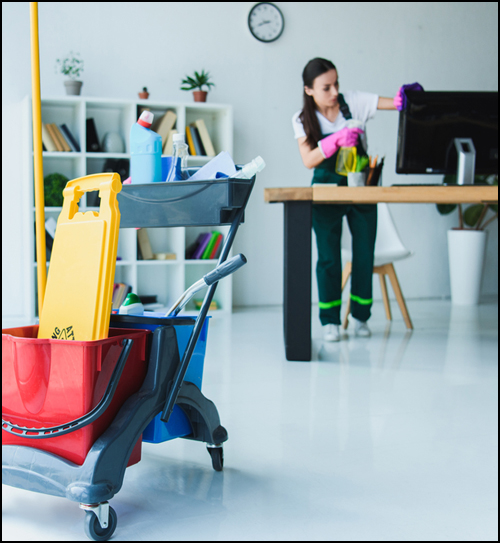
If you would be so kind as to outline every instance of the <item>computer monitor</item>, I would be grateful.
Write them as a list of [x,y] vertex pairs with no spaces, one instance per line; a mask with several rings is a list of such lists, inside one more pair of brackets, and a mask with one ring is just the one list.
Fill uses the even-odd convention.
[[[498,92],[444,92],[411,91],[407,93],[407,108],[400,112],[396,172],[403,174],[457,174],[457,163],[461,169],[465,163],[458,160],[457,148],[462,150],[462,160],[475,150],[475,174],[498,174]],[[468,166],[474,176],[474,164],[469,161]]]

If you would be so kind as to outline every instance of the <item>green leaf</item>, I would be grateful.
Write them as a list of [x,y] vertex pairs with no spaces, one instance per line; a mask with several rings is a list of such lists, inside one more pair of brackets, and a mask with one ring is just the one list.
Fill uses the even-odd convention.
[[197,89],[202,90],[202,86],[206,86],[209,91],[211,87],[215,86],[215,84],[209,81],[210,77],[210,73],[203,70],[200,72],[194,71],[194,77],[186,76],[186,79],[181,81],[181,85],[189,85],[185,87],[181,87],[181,90],[190,90]]
[[44,185],[45,205],[51,207],[61,207],[63,204],[63,191],[69,179],[61,173],[53,173],[44,177]]
[[457,204],[437,204],[437,208],[440,214],[445,215],[447,215],[451,213],[457,208]]
[[463,215],[465,224],[468,226],[473,227],[476,225],[479,219],[484,208],[484,204],[476,204],[472,205],[465,210]]

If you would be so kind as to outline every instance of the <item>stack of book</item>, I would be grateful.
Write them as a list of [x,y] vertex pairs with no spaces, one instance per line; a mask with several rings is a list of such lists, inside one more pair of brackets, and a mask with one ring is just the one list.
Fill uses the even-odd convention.
[[42,123],[42,143],[45,150],[51,152],[80,152],[80,146],[70,131],[66,124],[57,125],[54,123]]
[[216,259],[220,254],[222,247],[223,235],[219,232],[211,232],[201,233],[193,244],[192,244],[187,248],[185,257],[188,259],[197,260],[201,259],[206,260]]
[[[205,123],[203,119],[199,119],[186,126],[186,142],[188,145],[191,156],[206,156],[213,157],[216,155],[214,147]],[[176,127],[177,114],[172,110],[168,110],[165,114],[158,118],[153,124],[152,129],[162,137],[162,154],[168,156],[172,155],[173,135],[179,133]]]
[[194,122],[186,126],[186,141],[188,145],[191,156],[205,156],[214,157],[216,153],[214,147],[203,119],[199,119]]

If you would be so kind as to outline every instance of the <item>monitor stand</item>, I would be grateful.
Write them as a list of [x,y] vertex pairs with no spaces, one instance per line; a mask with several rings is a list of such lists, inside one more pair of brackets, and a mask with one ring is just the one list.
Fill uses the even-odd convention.
[[457,185],[470,185],[474,184],[475,168],[475,163],[476,151],[472,139],[468,138],[455,138],[454,141],[458,156],[457,169]]

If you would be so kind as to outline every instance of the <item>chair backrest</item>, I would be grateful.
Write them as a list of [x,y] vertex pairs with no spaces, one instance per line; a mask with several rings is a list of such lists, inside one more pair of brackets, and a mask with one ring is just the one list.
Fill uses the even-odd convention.
[[[380,265],[405,258],[413,254],[405,247],[400,238],[390,212],[388,205],[385,203],[378,203],[377,235],[375,249],[375,265]],[[342,239],[342,255],[344,261],[352,259],[352,240],[348,224],[346,217],[343,218]]]

